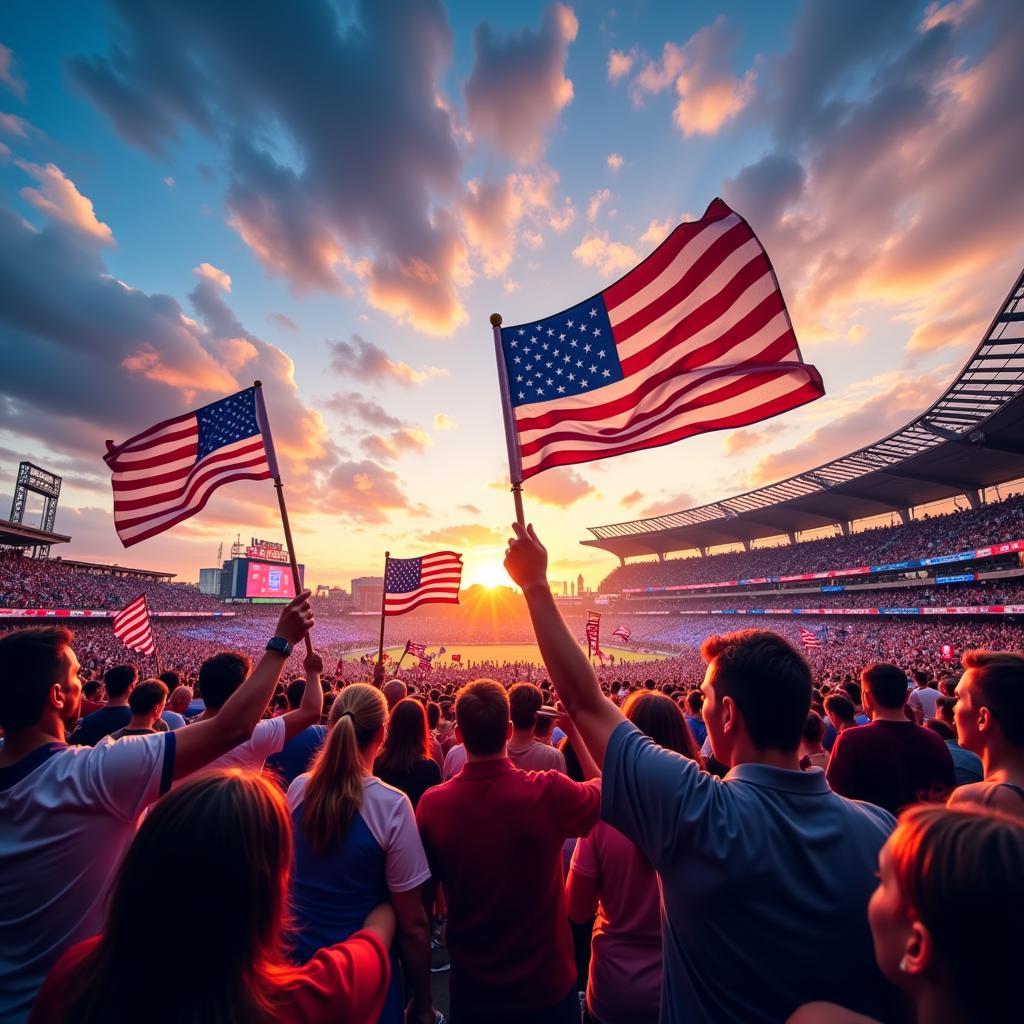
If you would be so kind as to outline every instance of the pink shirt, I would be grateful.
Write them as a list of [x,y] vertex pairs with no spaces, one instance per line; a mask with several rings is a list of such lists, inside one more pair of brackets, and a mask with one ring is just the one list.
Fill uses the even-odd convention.
[[660,894],[655,870],[640,850],[616,829],[602,821],[596,824],[589,835],[578,840],[570,868],[583,876],[597,880],[600,899],[593,935],[587,998],[591,1013],[605,1024],[657,1022],[659,1013],[662,973],[662,941],[660,919]]

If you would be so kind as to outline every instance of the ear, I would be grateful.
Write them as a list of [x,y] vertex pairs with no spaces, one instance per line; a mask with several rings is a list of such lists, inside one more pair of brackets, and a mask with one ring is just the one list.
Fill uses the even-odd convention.
[[514,730],[514,725],[510,720],[507,727],[506,742],[508,742],[512,737]]
[[994,718],[991,713],[991,709],[983,705],[978,708],[977,715],[977,730],[981,733],[987,733],[993,728],[994,722]]
[[735,731],[739,724],[738,709],[733,698],[729,696],[725,696],[722,700],[721,707],[721,723],[723,732],[729,734]]
[[65,707],[66,701],[66,697],[63,689],[59,683],[56,683],[51,686],[49,693],[49,703],[51,708],[59,712]]
[[456,740],[460,744],[464,744],[462,734],[458,724],[454,724],[453,729]]
[[911,925],[911,930],[906,942],[904,954],[900,962],[900,970],[910,976],[920,976],[928,972],[934,962],[934,944],[931,936],[926,927],[919,920],[914,920]]

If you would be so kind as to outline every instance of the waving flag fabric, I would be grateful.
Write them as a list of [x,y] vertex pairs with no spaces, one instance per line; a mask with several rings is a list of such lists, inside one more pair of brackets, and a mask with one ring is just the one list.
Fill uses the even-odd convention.
[[386,565],[384,615],[397,615],[406,613],[423,604],[438,603],[457,603],[461,579],[462,555],[449,551],[443,551],[416,558],[404,559],[390,558]]
[[624,642],[628,643],[631,637],[631,631],[628,627],[621,625],[614,630],[612,635],[621,638]]
[[237,480],[263,480],[276,475],[276,467],[259,388],[252,387],[187,414],[159,423],[117,446],[109,440],[104,460],[112,471],[115,529],[125,548],[169,529],[202,510],[217,487]]
[[407,641],[405,648],[405,654],[417,657],[423,657],[425,650],[425,644],[415,643],[411,641]]
[[112,621],[114,635],[128,648],[148,656],[155,654],[155,640],[146,597],[143,595],[115,614]]
[[817,633],[800,626],[799,630],[800,634],[800,641],[806,650],[821,648],[821,638]]
[[588,647],[591,654],[600,651],[599,644],[599,636],[601,615],[592,611],[588,611],[588,616],[585,633],[588,643]]
[[522,480],[554,466],[582,463],[667,444],[698,433],[754,423],[814,400],[825,394],[818,370],[803,363],[785,303],[769,259],[748,223],[717,198],[699,221],[681,223],[648,258],[605,291],[546,319],[501,328],[501,345]]

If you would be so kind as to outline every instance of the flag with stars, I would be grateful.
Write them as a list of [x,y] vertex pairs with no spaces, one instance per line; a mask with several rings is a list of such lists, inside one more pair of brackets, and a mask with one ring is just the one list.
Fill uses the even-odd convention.
[[169,529],[202,510],[217,487],[234,481],[268,479],[278,475],[260,387],[251,387],[187,414],[162,422],[118,445],[108,440],[104,460],[112,472],[115,529],[125,548]]
[[389,558],[386,563],[384,610],[386,616],[404,614],[423,604],[440,603],[459,603],[458,596],[461,581],[462,555],[449,551],[442,551],[416,558],[401,559]]
[[649,257],[606,290],[554,316],[501,329],[502,375],[512,412],[518,466],[513,465],[513,479],[526,479],[550,467],[588,462],[673,442],[696,434],[760,421],[822,397],[824,390],[818,370],[802,361],[790,318],[768,257],[748,223],[717,198],[699,221],[681,223]]

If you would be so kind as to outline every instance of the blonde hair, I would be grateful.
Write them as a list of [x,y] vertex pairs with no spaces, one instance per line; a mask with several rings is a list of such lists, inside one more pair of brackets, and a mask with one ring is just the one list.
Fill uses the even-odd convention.
[[381,691],[367,684],[357,683],[344,688],[334,701],[329,718],[329,734],[311,768],[303,802],[302,831],[316,852],[322,852],[343,839],[355,814],[362,805],[364,793],[363,770],[359,755],[378,734],[387,721],[387,703]]

